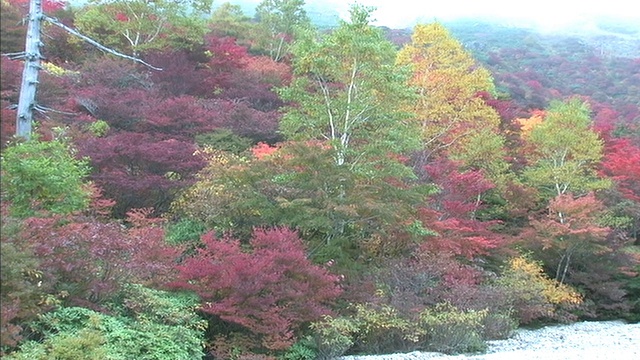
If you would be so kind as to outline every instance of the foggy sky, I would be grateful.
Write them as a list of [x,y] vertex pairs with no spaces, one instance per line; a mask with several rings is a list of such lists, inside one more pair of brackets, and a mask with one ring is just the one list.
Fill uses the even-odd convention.
[[[377,7],[374,17],[377,21],[376,25],[382,25],[390,27],[408,27],[413,25],[417,22],[429,22],[435,20],[446,21],[462,18],[480,18],[505,21],[510,24],[528,27],[535,27],[542,30],[558,30],[571,25],[582,25],[591,21],[596,17],[616,18],[628,23],[636,21],[640,22],[640,0],[531,0],[527,1],[507,0],[359,0],[358,3]],[[348,6],[354,1],[342,0],[307,0],[306,3],[324,3],[334,5],[344,18],[348,17]]]

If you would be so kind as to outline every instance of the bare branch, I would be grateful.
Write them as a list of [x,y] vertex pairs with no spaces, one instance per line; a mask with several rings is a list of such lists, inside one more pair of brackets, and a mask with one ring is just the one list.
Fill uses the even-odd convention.
[[77,113],[61,111],[62,110],[58,110],[40,105],[36,105],[34,108],[34,110],[44,114],[44,113],[51,112],[59,114],[68,115],[78,115]]
[[101,50],[110,54],[134,61],[144,65],[154,70],[161,71],[161,68],[155,67],[136,57],[130,56],[116,51],[105,46],[69,27],[63,24],[56,19],[45,15],[43,15],[43,19],[52,24],[61,28],[70,33],[95,46]]
[[24,51],[20,51],[22,52],[7,53],[2,55],[7,57],[12,60],[21,59],[26,57],[26,52]]

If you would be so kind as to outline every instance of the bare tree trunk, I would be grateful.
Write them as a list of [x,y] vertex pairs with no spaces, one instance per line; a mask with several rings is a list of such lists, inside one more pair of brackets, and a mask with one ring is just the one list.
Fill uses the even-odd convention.
[[25,60],[20,91],[16,122],[16,136],[21,138],[30,139],[32,130],[33,114],[36,104],[35,100],[41,56],[40,49],[41,44],[40,35],[41,24],[43,16],[42,9],[42,0],[30,0],[30,6],[28,28],[27,32],[24,56]]
[[105,47],[94,40],[61,23],[57,20],[44,15],[42,8],[42,0],[30,0],[30,4],[29,19],[25,45],[25,52],[12,55],[18,55],[25,60],[20,91],[16,122],[16,137],[23,138],[29,140],[32,132],[33,114],[36,107],[36,93],[38,82],[38,75],[41,68],[41,57],[40,47],[42,46],[41,37],[41,25],[43,21],[47,21],[56,26],[57,26],[108,53],[131,60],[135,61],[155,70],[163,70],[149,64],[138,58],[120,53],[112,49]]

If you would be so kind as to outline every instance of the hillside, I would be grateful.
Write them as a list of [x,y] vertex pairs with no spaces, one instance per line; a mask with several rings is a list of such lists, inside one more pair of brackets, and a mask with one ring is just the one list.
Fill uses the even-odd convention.
[[[64,1],[43,0],[45,17],[29,16],[28,0],[2,0],[0,84],[0,222],[1,264],[0,311],[0,356],[9,360],[195,359],[326,360],[348,355],[423,352],[454,354],[480,352],[524,326],[612,319],[640,322],[640,66],[635,29],[610,22],[591,23],[596,35],[545,32],[479,21],[432,22],[405,29],[385,28],[369,7],[330,2],[291,0],[262,0],[255,16],[244,10],[258,1],[209,9],[209,0],[94,0],[69,6]],[[43,40],[41,45],[22,50],[27,39]],[[83,43],[68,26],[94,40]]]

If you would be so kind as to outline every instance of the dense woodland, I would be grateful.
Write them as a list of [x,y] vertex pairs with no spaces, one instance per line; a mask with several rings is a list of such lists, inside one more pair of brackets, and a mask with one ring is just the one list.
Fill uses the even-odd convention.
[[22,69],[28,0],[2,0],[1,23],[2,232],[0,353],[8,359],[330,359],[345,354],[369,354],[421,350],[451,353],[482,351],[485,340],[509,337],[518,326],[592,319],[640,319],[640,58],[603,50],[572,39],[515,30],[455,26],[455,33],[442,23],[419,24],[409,32],[371,26],[373,9],[354,4],[349,19],[330,29],[316,29],[306,13],[303,0],[263,0],[250,18],[236,5],[222,4],[212,11],[210,0],[92,0],[80,7],[45,0],[44,12],[108,47],[141,58],[161,71],[103,52],[51,24],[43,24],[43,61],[38,85],[35,134],[27,141],[13,137]]

